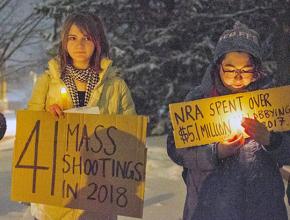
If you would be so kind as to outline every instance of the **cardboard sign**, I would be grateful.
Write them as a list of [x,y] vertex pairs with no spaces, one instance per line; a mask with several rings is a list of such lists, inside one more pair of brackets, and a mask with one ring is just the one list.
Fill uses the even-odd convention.
[[170,112],[170,116],[174,131],[174,136],[176,147],[181,148],[196,146],[222,141],[230,136],[243,130],[241,123],[243,117],[255,118],[259,121],[265,124],[269,131],[285,131],[290,130],[290,86],[285,86],[276,88],[255,91],[203,99],[187,102],[172,104],[169,105]]
[[13,200],[47,204],[93,211],[106,214],[110,213],[141,218],[143,213],[146,157],[145,141],[146,137],[147,118],[142,116],[117,116],[66,113],[65,118],[56,121],[48,112],[28,111],[22,110],[17,112],[17,124],[15,145],[13,159],[12,191],[11,196]]

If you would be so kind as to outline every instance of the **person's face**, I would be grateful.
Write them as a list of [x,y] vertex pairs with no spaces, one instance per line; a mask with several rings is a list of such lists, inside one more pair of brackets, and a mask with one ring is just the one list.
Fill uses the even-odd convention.
[[76,68],[87,68],[89,64],[91,56],[93,55],[95,49],[95,45],[91,39],[86,33],[82,33],[80,29],[74,24],[73,24],[70,29],[68,34],[67,45],[67,50],[69,55],[72,59],[73,63]]
[[220,65],[220,72],[219,70],[220,77],[225,87],[229,88],[230,90],[235,92],[243,89],[256,80],[254,76],[254,67],[249,54],[242,52],[231,52],[226,54],[221,64]]

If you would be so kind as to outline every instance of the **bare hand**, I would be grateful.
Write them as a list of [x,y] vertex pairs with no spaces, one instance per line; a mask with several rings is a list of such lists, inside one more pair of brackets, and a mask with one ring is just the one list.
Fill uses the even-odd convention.
[[249,118],[243,118],[242,126],[245,128],[245,132],[253,139],[259,143],[263,145],[269,145],[270,141],[270,132],[269,132],[264,124],[259,122],[258,120]]
[[244,144],[244,138],[242,134],[237,134],[232,137],[222,142],[218,143],[218,158],[223,159],[227,157],[229,157],[237,153],[237,152]]
[[57,104],[53,104],[49,106],[48,109],[51,114],[57,119],[61,118],[59,117],[64,117],[64,114],[62,108]]

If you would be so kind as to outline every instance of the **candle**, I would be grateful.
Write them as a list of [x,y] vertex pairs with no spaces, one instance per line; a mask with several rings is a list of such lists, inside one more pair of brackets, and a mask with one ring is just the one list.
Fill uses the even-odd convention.
[[242,112],[236,112],[232,113],[229,117],[229,123],[231,127],[232,132],[236,134],[240,134],[243,133],[244,128],[243,128],[241,124],[242,124],[243,116]]
[[61,90],[61,102],[63,110],[67,109],[69,105],[68,102],[68,95],[67,91],[65,87],[62,87]]

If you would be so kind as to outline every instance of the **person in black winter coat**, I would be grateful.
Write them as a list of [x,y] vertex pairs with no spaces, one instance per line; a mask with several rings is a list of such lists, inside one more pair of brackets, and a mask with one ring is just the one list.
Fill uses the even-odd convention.
[[[182,175],[186,185],[187,192],[183,216],[183,220],[287,220],[287,213],[284,201],[285,190],[279,167],[290,164],[290,135],[285,132],[277,133],[269,132],[264,125],[255,119],[245,118],[242,124],[250,138],[244,138],[241,134],[221,142],[200,146],[181,149],[176,149],[172,132],[168,134],[167,147],[168,155],[173,161],[184,168]],[[255,90],[272,87],[272,78],[262,70],[261,57],[261,51],[258,33],[237,21],[232,30],[226,30],[221,36],[216,47],[213,62],[208,68],[203,78],[201,85],[192,89],[186,97],[184,101],[190,101],[205,98]]]

